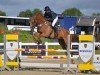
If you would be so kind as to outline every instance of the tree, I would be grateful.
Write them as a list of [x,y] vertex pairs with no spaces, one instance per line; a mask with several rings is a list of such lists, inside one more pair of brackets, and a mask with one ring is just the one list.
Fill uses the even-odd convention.
[[41,10],[36,8],[36,10],[35,8],[32,12],[30,9],[24,10],[26,11],[21,11],[18,16],[19,17],[30,17],[36,13],[40,12],[41,13],[43,12]]
[[5,12],[0,10],[0,16],[6,16],[6,13]]
[[40,13],[42,14],[42,11],[39,9],[37,8],[32,11],[33,16],[34,14],[39,12]]
[[100,16],[100,13],[93,13],[92,16]]
[[83,14],[79,9],[75,8],[68,8],[70,9],[65,9],[62,14],[68,16],[82,16]]
[[19,17],[31,17],[32,15],[32,14],[31,10],[27,9],[28,10],[22,11],[20,12],[18,16]]

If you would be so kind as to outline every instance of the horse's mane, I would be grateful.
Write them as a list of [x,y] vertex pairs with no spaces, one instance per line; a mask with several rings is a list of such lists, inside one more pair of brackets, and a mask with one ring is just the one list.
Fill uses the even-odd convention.
[[50,26],[51,23],[45,19],[44,15],[40,12],[38,12],[36,13],[32,15],[34,16],[30,17],[31,22],[33,20],[34,20],[40,24],[47,22]]
[[40,20],[44,22],[45,21],[46,21],[42,13],[40,12],[35,13],[33,16],[36,17],[38,17],[37,20],[39,20],[40,22]]
[[42,16],[43,18],[43,14],[39,12],[36,13],[32,16]]

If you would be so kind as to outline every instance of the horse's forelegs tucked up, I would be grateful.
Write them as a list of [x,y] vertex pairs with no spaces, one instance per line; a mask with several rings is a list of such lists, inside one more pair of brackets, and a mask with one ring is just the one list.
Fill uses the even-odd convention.
[[52,38],[54,38],[54,35],[50,36],[52,35],[48,33],[43,33],[39,35],[41,36],[40,37]]
[[41,33],[35,32],[37,33],[35,33],[32,35],[39,38],[49,36],[47,34]]
[[34,37],[38,37],[39,38],[40,37],[40,33],[37,32],[33,34]]

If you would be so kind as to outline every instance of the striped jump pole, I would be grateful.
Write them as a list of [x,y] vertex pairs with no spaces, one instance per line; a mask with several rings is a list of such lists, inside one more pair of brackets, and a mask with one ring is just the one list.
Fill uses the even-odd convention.
[[[68,52],[65,50],[61,50],[49,49],[48,50],[42,49],[15,49],[15,51],[23,52],[21,51],[28,52]],[[70,50],[70,52],[78,52],[78,50]]]
[[68,58],[64,55],[62,56],[24,56],[25,58],[29,58],[42,59],[64,59]]

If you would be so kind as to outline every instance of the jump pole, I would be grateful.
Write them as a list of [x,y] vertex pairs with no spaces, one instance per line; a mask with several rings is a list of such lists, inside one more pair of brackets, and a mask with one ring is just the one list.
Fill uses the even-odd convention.
[[[70,51],[71,53],[70,44],[70,35],[68,35],[67,38],[68,42],[67,40],[67,51],[66,49],[67,55],[67,68],[65,68],[65,70],[61,73],[69,73],[67,72],[75,73],[71,68],[71,62]],[[77,74],[77,71],[76,72]]]
[[4,35],[4,65],[3,69],[6,69],[10,71],[11,69],[10,68],[6,66],[6,61],[7,63],[6,59],[7,60],[6,47],[6,35]]

